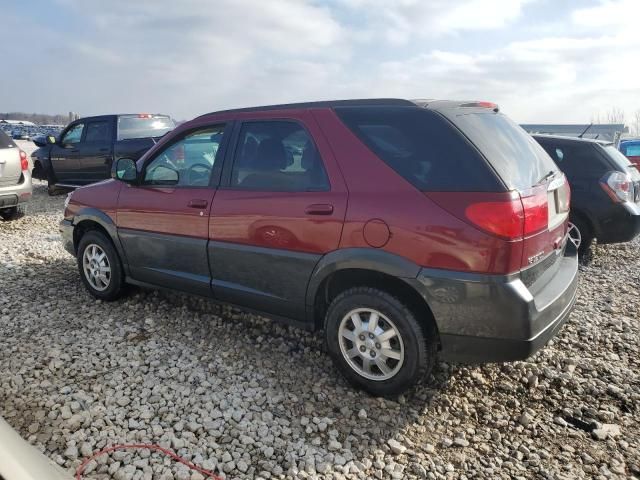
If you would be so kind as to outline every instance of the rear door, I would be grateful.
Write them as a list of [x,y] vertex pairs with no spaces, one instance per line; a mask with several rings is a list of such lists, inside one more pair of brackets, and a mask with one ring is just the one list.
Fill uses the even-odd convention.
[[322,255],[338,248],[346,209],[347,191],[330,149],[309,113],[284,113],[277,118],[264,118],[264,114],[241,122],[237,127],[231,161],[225,163],[224,185],[216,195],[211,213],[209,256],[214,296],[219,299],[278,315],[299,319],[304,319],[306,287],[315,266]]
[[[141,184],[136,186],[128,185],[122,187],[118,200],[117,220],[118,234],[123,245],[132,278],[142,282],[203,295],[211,295],[209,266],[207,256],[207,245],[209,234],[209,214],[219,180],[226,136],[225,124],[216,124],[190,130],[177,137],[149,159],[143,168]],[[178,179],[177,183],[170,179],[176,175]]]
[[58,142],[51,146],[50,154],[51,164],[53,171],[58,183],[63,183],[77,185],[82,183],[82,177],[80,174],[80,158],[82,154],[80,149],[84,132],[85,125],[84,121],[79,121],[71,124],[63,131]]
[[[0,187],[12,186],[17,184],[22,173],[19,149],[12,139],[2,131],[0,129]],[[2,203],[0,200],[0,206]]]
[[87,121],[83,140],[79,146],[79,167],[82,183],[92,183],[109,178],[113,151],[113,139],[114,135],[113,130],[114,127],[112,118],[106,117]]

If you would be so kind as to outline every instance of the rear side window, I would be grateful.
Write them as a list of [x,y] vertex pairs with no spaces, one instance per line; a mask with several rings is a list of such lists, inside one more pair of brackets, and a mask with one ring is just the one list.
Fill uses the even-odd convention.
[[99,121],[89,122],[86,127],[87,129],[85,137],[85,142],[101,142],[99,143],[108,142],[111,140],[111,130],[109,121],[103,120],[105,121]]
[[597,154],[591,143],[583,142],[575,142],[571,143],[563,142],[557,142],[550,139],[541,139],[540,143],[544,149],[552,158],[558,166],[567,176],[569,180],[576,178],[583,178],[587,175],[601,175],[607,170],[606,166]]
[[0,149],[13,148],[17,147],[16,146],[16,145],[13,141],[6,133],[1,130],[0,131]]
[[162,136],[173,129],[175,125],[172,119],[164,115],[152,115],[143,114],[139,115],[123,115],[118,117],[118,127],[117,140],[136,139],[141,138],[158,137]]
[[329,182],[320,156],[310,135],[299,123],[292,121],[258,121],[243,123],[240,133],[231,175],[231,187],[260,191],[292,191],[296,192],[329,190]]
[[520,127],[503,114],[491,112],[479,112],[461,113],[459,108],[445,114],[475,145],[484,155],[492,165],[505,183],[510,189],[519,190],[527,189],[537,184],[552,171],[557,171],[558,167],[540,145]]
[[348,128],[382,160],[397,173],[421,191],[500,191],[504,189],[486,161],[450,123],[438,113],[417,107],[339,107],[334,110]]

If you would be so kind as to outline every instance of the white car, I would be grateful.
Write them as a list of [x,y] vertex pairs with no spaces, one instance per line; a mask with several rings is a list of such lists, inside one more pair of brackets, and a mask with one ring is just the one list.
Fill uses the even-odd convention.
[[23,213],[23,205],[32,197],[32,181],[30,163],[26,153],[20,149],[10,137],[0,130],[0,218],[7,220],[14,219]]

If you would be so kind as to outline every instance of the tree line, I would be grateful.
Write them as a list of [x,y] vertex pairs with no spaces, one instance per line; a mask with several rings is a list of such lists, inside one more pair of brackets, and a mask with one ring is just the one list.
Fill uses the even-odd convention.
[[53,114],[55,115],[33,113],[15,112],[8,112],[4,113],[0,112],[0,120],[4,119],[9,120],[20,120],[29,121],[41,125],[47,125],[54,124],[65,125],[69,122],[69,118],[68,114]]

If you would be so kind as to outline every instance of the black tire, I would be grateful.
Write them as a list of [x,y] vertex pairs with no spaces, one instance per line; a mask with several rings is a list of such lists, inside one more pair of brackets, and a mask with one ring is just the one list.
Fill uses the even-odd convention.
[[[356,287],[343,292],[334,299],[328,309],[325,319],[325,338],[330,356],[343,375],[354,385],[376,396],[394,396],[404,392],[430,373],[435,363],[436,349],[436,332],[429,320],[425,319],[425,325],[421,325],[409,307],[393,296],[378,289],[366,287]],[[383,315],[395,325],[404,346],[404,358],[397,372],[389,378],[380,380],[367,378],[356,370],[343,355],[340,344],[341,338],[339,331],[342,322],[351,312],[360,308],[375,310]],[[346,344],[356,349],[356,344],[348,339]],[[380,369],[373,367],[381,373]]]
[[[124,278],[122,266],[120,258],[110,239],[106,235],[99,231],[95,230],[90,230],[81,237],[78,245],[77,254],[77,264],[81,279],[85,287],[91,295],[98,299],[106,301],[112,301],[118,299],[124,292]],[[105,253],[110,269],[110,273],[108,285],[102,290],[93,286],[88,277],[88,274],[84,271],[83,260],[86,248],[96,244]]]
[[593,243],[594,238],[592,230],[589,224],[579,216],[570,216],[570,223],[572,223],[579,232],[581,239],[580,244],[578,248],[578,254],[580,258],[584,258],[589,252]]
[[25,208],[22,204],[17,206],[1,210],[0,211],[0,216],[4,221],[8,221],[15,220],[25,215]]

